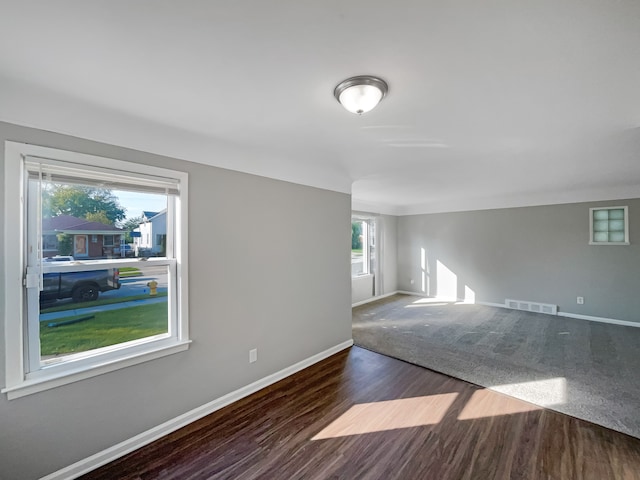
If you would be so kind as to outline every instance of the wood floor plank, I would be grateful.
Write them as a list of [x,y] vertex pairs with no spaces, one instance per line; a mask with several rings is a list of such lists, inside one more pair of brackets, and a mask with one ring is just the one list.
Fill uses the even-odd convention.
[[353,347],[195,422],[157,441],[82,477],[87,480],[121,479],[126,480],[171,479],[319,479],[439,479],[546,479],[640,480],[640,440],[406,363],[359,348]]

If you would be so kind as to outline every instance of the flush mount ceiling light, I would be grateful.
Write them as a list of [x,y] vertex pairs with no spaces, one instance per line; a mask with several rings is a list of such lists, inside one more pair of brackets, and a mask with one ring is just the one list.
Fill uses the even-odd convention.
[[383,80],[373,76],[364,75],[349,78],[337,85],[334,91],[334,95],[338,101],[342,104],[345,109],[353,113],[360,115],[369,111],[376,107],[376,106],[388,92],[388,84]]

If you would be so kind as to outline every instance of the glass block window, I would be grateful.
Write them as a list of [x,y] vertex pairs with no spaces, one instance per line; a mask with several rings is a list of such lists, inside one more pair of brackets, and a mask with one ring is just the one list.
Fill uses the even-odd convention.
[[628,218],[628,207],[593,208],[590,209],[590,244],[604,244],[625,245],[629,245]]

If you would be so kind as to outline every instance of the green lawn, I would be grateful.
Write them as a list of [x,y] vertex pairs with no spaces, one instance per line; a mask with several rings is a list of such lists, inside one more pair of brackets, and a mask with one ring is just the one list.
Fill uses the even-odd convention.
[[360,255],[363,251],[362,248],[358,249],[352,249],[352,253],[360,253]]
[[94,318],[78,323],[53,327],[49,327],[48,323],[57,323],[80,318],[87,315],[71,316],[47,322],[41,322],[40,329],[41,355],[56,355],[81,352],[155,335],[167,332],[168,319],[167,314],[167,303],[158,303],[96,313]]
[[[113,304],[142,299],[153,298],[147,294],[142,295],[138,295],[127,297],[99,299],[94,301],[66,303],[62,305],[45,308],[41,308],[40,312],[41,314],[55,312],[78,309],[79,308],[92,307]],[[158,292],[156,297],[167,297],[167,292]]]
[[120,278],[138,277],[142,276],[142,273],[139,268],[133,267],[123,267],[119,269],[120,271]]

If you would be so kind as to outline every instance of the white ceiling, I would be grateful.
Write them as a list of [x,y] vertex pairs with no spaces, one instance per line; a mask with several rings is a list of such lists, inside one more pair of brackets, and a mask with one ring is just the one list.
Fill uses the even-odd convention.
[[[322,1],[286,0],[211,1],[107,0],[48,1],[0,0],[0,119],[120,145],[353,194],[354,208],[403,214],[633,197],[640,197],[640,2],[636,0],[512,0],[481,2],[476,0]],[[389,82],[390,93],[376,109],[361,117],[348,113],[333,99],[333,87],[343,79],[358,74],[376,74]]]

